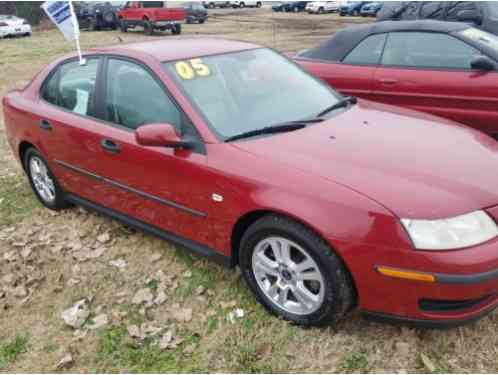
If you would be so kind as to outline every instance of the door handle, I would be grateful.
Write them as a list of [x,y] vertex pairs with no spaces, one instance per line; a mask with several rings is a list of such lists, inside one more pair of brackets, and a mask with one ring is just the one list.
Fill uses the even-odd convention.
[[49,131],[52,130],[52,126],[50,122],[48,120],[43,119],[41,119],[39,125],[41,129]]
[[101,147],[106,151],[113,154],[116,154],[120,152],[120,146],[116,143],[114,141],[107,139],[103,139],[101,142]]
[[379,82],[382,84],[389,85],[396,84],[398,81],[395,79],[386,78],[384,79],[379,79]]

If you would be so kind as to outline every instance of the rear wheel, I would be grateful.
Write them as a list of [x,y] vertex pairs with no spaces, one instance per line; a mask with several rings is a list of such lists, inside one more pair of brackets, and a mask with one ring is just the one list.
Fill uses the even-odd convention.
[[173,25],[172,29],[171,29],[173,34],[176,35],[182,34],[181,33],[181,24],[175,24],[177,25]]
[[153,27],[149,20],[144,20],[144,33],[147,35],[152,35],[153,33]]
[[126,21],[121,19],[120,22],[120,26],[121,32],[126,33],[128,30],[128,26]]
[[46,207],[53,210],[60,210],[70,206],[71,205],[64,200],[64,194],[56,179],[50,170],[46,161],[40,153],[35,148],[31,148],[26,151],[24,158],[24,166],[31,186],[39,201]]
[[256,6],[257,8],[261,8],[262,4],[261,2],[257,2]]
[[205,19],[199,19],[199,24],[201,24],[205,23]]
[[318,14],[323,14],[324,13],[324,9],[325,8],[321,7],[318,9]]
[[285,217],[270,215],[261,219],[250,226],[242,239],[239,255],[239,264],[244,278],[259,302],[271,313],[300,325],[321,325],[339,320],[354,304],[354,289],[348,273],[341,261],[324,240],[303,225]]

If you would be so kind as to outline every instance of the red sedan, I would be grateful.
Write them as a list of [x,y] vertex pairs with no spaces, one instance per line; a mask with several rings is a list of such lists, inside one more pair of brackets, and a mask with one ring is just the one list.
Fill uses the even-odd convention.
[[371,316],[431,325],[455,325],[483,315],[498,306],[498,174],[498,143],[482,133],[427,115],[341,96],[276,52],[250,43],[205,39],[186,39],[119,45],[85,52],[86,64],[80,65],[75,56],[65,56],[41,71],[25,89],[11,92],[3,98],[7,140],[24,168],[36,196],[48,209],[59,210],[76,203],[158,236],[228,266],[238,266],[258,301],[274,314],[304,326],[334,322],[355,306]]
[[422,111],[436,115],[471,126],[498,138],[498,37],[460,22],[424,21],[389,21],[348,28],[337,33],[328,41],[316,48],[303,52],[296,57],[297,62],[341,92],[380,102]]

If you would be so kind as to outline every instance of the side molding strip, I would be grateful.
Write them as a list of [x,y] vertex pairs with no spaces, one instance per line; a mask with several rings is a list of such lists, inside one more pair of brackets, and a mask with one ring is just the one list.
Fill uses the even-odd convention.
[[103,182],[126,191],[136,194],[145,198],[179,210],[187,212],[194,216],[203,217],[203,218],[207,217],[207,214],[203,212],[195,210],[172,201],[161,198],[133,188],[110,179],[100,176],[88,171],[59,160],[55,160],[56,163],[68,169]]
[[231,257],[222,254],[210,248],[156,227],[131,217],[87,200],[72,194],[66,194],[64,199],[76,205],[80,205],[89,209],[100,213],[122,222],[131,227],[138,229],[185,248],[195,254],[203,256],[225,267],[230,268],[233,266]]

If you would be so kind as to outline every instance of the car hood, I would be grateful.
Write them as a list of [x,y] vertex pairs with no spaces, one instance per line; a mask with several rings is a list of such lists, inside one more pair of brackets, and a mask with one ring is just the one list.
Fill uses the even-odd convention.
[[6,23],[7,25],[12,26],[18,26],[23,24],[24,20],[25,19],[13,18],[8,18],[6,19],[0,19],[0,22]]
[[297,131],[241,141],[233,143],[236,147],[275,163],[284,164],[348,187],[371,198],[400,217],[426,219],[447,218],[498,204],[498,143],[490,137],[467,127],[428,115],[417,112],[361,100],[358,104],[326,121]]

